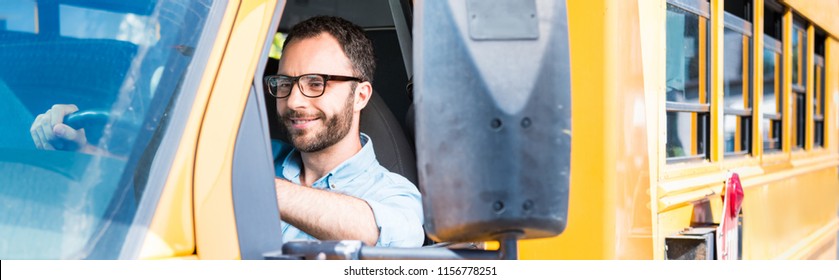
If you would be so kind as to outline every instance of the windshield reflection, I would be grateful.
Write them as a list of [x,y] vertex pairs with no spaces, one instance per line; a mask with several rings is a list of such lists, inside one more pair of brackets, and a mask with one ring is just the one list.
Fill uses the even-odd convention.
[[[170,105],[177,96],[212,3],[208,0],[177,1],[73,1],[71,5],[53,1],[16,1],[0,3],[0,117],[3,134],[0,138],[0,259],[39,259],[116,258],[136,212],[148,171],[146,166],[157,150],[162,129],[166,127]],[[55,150],[35,146],[34,135],[53,132],[33,131],[37,116],[61,104],[74,105],[80,110],[74,116],[81,116],[72,128],[82,132],[93,149],[72,150],[56,144]]]

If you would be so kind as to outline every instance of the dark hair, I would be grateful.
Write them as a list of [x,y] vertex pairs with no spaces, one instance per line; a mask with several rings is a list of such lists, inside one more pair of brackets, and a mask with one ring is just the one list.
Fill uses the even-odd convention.
[[286,39],[283,45],[283,50],[290,43],[296,40],[306,39],[315,37],[325,32],[336,38],[345,54],[351,62],[355,72],[362,80],[372,82],[375,69],[375,64],[372,43],[363,31],[361,27],[349,21],[342,18],[331,16],[316,16],[301,22],[293,26]]

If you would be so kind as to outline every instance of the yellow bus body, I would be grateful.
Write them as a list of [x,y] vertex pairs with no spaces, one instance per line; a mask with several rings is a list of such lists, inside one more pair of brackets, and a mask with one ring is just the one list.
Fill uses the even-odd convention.
[[[755,152],[751,156],[726,159],[721,150],[722,133],[715,126],[720,115],[712,105],[711,159],[701,163],[667,164],[664,153],[665,125],[664,115],[665,73],[665,0],[641,1],[568,1],[572,73],[573,126],[575,140],[572,146],[572,168],[568,226],[562,235],[547,239],[521,241],[521,259],[665,259],[664,239],[690,226],[693,205],[708,200],[718,223],[722,207],[721,192],[730,171],[740,175],[745,193],[743,205],[743,259],[836,259],[839,195],[839,157],[837,117],[839,89],[839,65],[837,33],[839,24],[832,15],[839,14],[839,3],[828,1],[785,1],[788,20],[794,12],[827,31],[826,49],[825,118],[825,148],[812,148],[812,113],[808,113],[808,148],[793,151],[788,145],[781,153],[763,154],[756,136]],[[711,50],[711,75],[720,75],[723,57]],[[785,87],[784,96],[790,95],[791,57],[785,54]],[[721,35],[722,23],[711,16],[712,37]],[[723,1],[711,0],[711,14],[721,14]],[[711,82],[711,94],[721,99],[723,85]],[[753,1],[756,15],[762,15],[763,0]],[[783,135],[785,144],[792,138],[788,121]],[[808,55],[812,57],[813,34],[810,30]],[[755,57],[761,57],[762,45],[755,42]],[[752,78],[762,80],[762,71],[754,71]],[[754,69],[762,69],[762,59],[754,62]],[[721,40],[715,45],[712,40],[711,49],[722,49]],[[807,80],[809,90],[813,88],[812,73]],[[760,19],[754,28],[763,28]],[[763,29],[757,29],[754,34],[763,34]],[[761,134],[756,125],[754,135]]]

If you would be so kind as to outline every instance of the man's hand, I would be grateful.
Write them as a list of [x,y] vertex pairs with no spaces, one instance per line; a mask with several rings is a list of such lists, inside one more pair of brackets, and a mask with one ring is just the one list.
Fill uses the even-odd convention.
[[49,150],[59,150],[80,151],[88,147],[86,136],[83,129],[76,130],[65,124],[63,122],[65,116],[79,110],[76,105],[55,104],[51,109],[44,113],[37,116],[30,129],[30,133],[34,143],[38,149]]

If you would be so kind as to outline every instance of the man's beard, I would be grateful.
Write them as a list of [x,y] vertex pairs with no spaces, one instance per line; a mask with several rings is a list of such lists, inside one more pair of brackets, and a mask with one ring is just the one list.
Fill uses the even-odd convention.
[[295,148],[302,152],[311,153],[320,151],[337,143],[345,137],[349,132],[351,127],[353,115],[354,91],[355,86],[346,99],[345,105],[339,112],[329,118],[321,111],[317,111],[314,116],[321,120],[324,124],[316,131],[295,130],[291,127],[290,118],[304,118],[313,116],[299,111],[291,110],[282,115],[281,121],[286,128],[287,137]]

